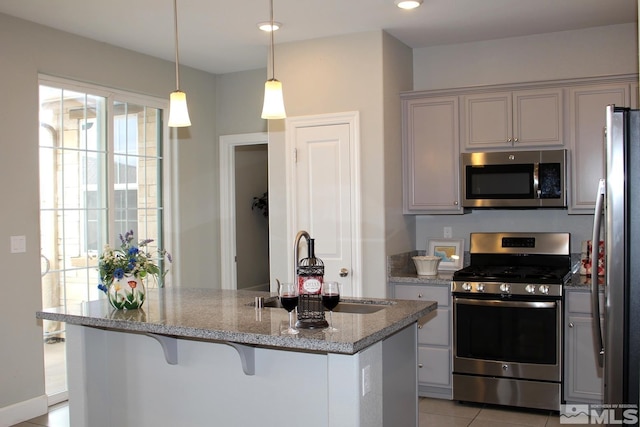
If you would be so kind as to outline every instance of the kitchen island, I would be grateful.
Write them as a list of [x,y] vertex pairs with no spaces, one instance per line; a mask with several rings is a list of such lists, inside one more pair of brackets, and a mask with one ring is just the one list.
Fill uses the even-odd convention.
[[338,332],[326,333],[322,330],[303,330],[296,336],[280,335],[289,320],[286,311],[280,308],[256,309],[253,305],[256,296],[264,297],[267,306],[276,296],[261,292],[169,288],[149,290],[143,309],[124,311],[113,310],[106,300],[91,301],[77,306],[39,311],[37,318],[66,322],[69,405],[71,426],[152,426],[255,425],[358,426],[417,425],[417,322],[436,307],[436,302],[357,299],[343,305],[357,309],[334,313],[333,320]]

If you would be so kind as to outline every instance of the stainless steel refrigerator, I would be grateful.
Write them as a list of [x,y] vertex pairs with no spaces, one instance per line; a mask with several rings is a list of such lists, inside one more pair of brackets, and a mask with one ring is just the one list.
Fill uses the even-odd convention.
[[[599,287],[596,274],[592,278],[592,303],[594,319],[594,331],[599,361],[604,368],[604,405],[638,405],[640,389],[640,179],[640,111],[609,105],[606,111],[605,176],[600,182],[594,218],[594,227],[591,260],[598,260],[598,241],[605,240],[605,256],[604,307],[599,307],[598,300]],[[605,322],[599,322],[601,314]]]

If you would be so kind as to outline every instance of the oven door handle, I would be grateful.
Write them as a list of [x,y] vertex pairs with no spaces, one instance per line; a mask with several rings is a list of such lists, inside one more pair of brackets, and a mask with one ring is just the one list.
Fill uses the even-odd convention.
[[514,301],[492,300],[486,300],[462,298],[455,298],[455,303],[458,304],[481,306],[507,307],[520,308],[528,308],[541,309],[556,308],[556,301]]

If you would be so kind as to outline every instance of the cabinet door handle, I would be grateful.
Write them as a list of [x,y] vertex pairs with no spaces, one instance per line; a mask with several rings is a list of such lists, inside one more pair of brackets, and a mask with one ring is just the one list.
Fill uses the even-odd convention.
[[423,325],[418,325],[418,329],[422,329],[423,327]]
[[514,143],[518,143],[519,142],[518,138],[514,138]]
[[423,364],[418,364],[418,367],[421,368],[423,367]]
[[512,141],[512,138],[508,138],[507,141],[507,143],[512,143],[513,139]]
[[569,324],[569,328],[573,328],[574,326],[573,322],[570,322]]
[[422,294],[417,294],[419,295],[416,297],[421,298],[424,296]]

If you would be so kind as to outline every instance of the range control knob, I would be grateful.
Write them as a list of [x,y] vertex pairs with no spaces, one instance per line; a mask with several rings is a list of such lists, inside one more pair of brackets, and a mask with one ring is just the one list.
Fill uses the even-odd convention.
[[547,295],[549,292],[549,286],[547,285],[540,285],[539,290],[542,294]]
[[535,285],[531,284],[527,284],[525,287],[526,292],[530,294],[536,293],[535,292]]
[[502,283],[501,285],[500,283],[500,291],[504,293],[509,293],[510,291],[510,285],[506,283]]
[[481,293],[485,291],[485,284],[483,283],[478,283],[476,287],[477,291]]
[[470,292],[472,288],[471,284],[467,282],[464,282],[462,285],[462,289],[465,291]]

